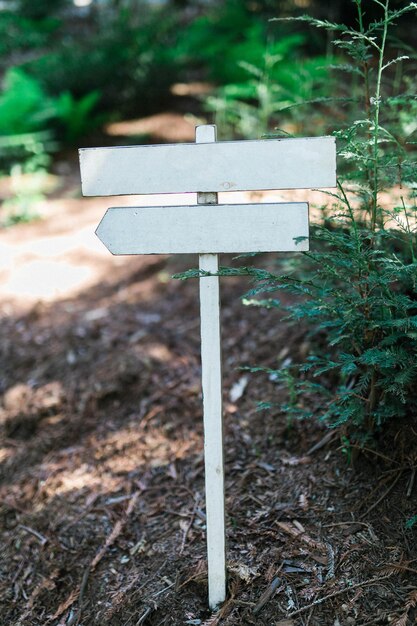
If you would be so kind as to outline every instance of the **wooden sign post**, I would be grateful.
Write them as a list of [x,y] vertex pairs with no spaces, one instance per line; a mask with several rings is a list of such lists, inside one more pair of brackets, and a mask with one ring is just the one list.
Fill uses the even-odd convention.
[[200,277],[201,344],[206,498],[209,607],[215,610],[226,598],[226,584],[224,482],[219,279],[218,275],[218,253],[234,253],[308,250],[308,203],[248,204],[218,204],[217,191],[284,189],[336,186],[335,138],[277,139],[254,141],[216,142],[216,126],[210,125],[196,127],[196,143],[87,149],[80,150],[80,160],[83,195],[108,195],[197,192],[197,206],[126,207],[108,209],[97,230],[97,235],[112,254],[155,254],[198,253],[200,271],[208,274]]
[[[219,268],[218,254],[207,253],[199,255],[199,270],[213,274],[213,276],[199,278],[200,303],[201,349],[203,406],[204,434],[205,484],[206,516],[206,534],[208,562],[209,607],[214,608],[223,602],[226,596],[226,552],[223,429],[222,386],[221,332],[220,323],[220,292],[219,277],[215,275]],[[216,127],[207,125],[196,127],[196,143],[214,143],[216,139]],[[202,205],[218,205],[218,196],[216,192],[199,192],[197,196],[197,204]]]

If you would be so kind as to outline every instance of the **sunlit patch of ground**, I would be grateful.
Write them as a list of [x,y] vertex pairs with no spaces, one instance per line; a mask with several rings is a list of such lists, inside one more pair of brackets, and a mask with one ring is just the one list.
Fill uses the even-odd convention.
[[193,142],[195,139],[195,126],[199,124],[205,124],[204,120],[195,117],[191,115],[183,115],[176,113],[159,113],[148,117],[135,120],[122,121],[109,124],[106,128],[106,133],[111,136],[123,136],[127,137],[138,136],[144,136],[154,141],[175,142]]
[[[166,196],[125,196],[120,198],[104,199],[76,199],[44,201],[49,217],[47,221],[37,221],[0,231],[0,298],[4,301],[15,301],[22,305],[31,306],[38,301],[51,302],[70,297],[101,281],[114,268],[131,265],[132,257],[113,257],[95,235],[95,229],[109,206],[158,205],[166,203]],[[172,204],[194,203],[196,199],[190,198],[191,194],[183,194],[171,199]]]
[[176,83],[172,85],[170,90],[173,95],[180,96],[185,96],[187,97],[192,96],[196,97],[205,95],[210,93],[214,90],[215,86],[210,83],[198,81],[183,83]]

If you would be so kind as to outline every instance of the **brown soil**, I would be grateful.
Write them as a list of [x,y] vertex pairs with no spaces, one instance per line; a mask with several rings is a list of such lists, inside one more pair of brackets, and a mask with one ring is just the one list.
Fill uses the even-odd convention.
[[[287,327],[276,312],[244,307],[240,299],[248,283],[224,278],[222,311],[224,362],[228,599],[219,613],[212,615],[207,608],[202,417],[200,383],[198,288],[196,281],[180,282],[168,279],[173,273],[196,264],[196,259],[155,257],[113,258],[94,241],[93,230],[107,205],[105,200],[66,199],[49,201],[44,221],[13,228],[0,235],[3,287],[1,337],[1,430],[0,521],[2,533],[0,576],[0,624],[6,626],[146,626],[179,625],[362,626],[374,624],[415,624],[417,598],[415,530],[406,530],[405,522],[416,513],[413,458],[401,459],[392,450],[392,461],[367,451],[353,469],[342,452],[338,432],[331,436],[317,421],[289,423],[282,411],[257,412],[258,400],[284,401],[286,391],[264,375],[252,376],[232,401],[229,393],[245,374],[238,367],[249,364],[276,365],[287,357],[297,360],[308,347],[302,329]],[[321,412],[314,397],[304,400],[317,416]]]

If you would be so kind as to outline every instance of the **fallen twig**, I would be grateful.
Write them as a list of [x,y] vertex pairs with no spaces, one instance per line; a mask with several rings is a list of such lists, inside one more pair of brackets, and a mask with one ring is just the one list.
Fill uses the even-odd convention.
[[177,585],[176,589],[177,591],[187,585],[191,582],[197,580],[195,579],[203,578],[207,578],[207,570],[204,562],[200,561],[197,566],[195,573],[193,574],[180,584]]
[[64,612],[76,601],[79,596],[79,590],[77,589],[71,592],[64,602],[60,604],[58,608],[52,616],[47,620],[46,624],[50,624],[50,622],[61,617]]
[[391,574],[403,572],[410,572],[416,574],[417,574],[417,569],[411,568],[406,565],[402,565],[401,563],[392,563],[385,566],[380,569],[381,572],[391,573]]
[[330,443],[337,435],[338,437],[338,432],[332,431],[326,433],[322,439],[315,444],[307,451],[306,456],[309,456],[323,447],[328,443]]
[[411,495],[413,488],[415,480],[416,470],[417,469],[413,468],[412,471],[409,483],[407,489],[406,496],[408,499]]
[[378,577],[357,583],[343,589],[334,592],[316,600],[309,604],[288,614],[287,618],[288,617],[290,618],[302,613],[332,598],[343,594],[351,590],[365,586],[378,583],[391,577],[393,574],[388,574],[381,577]]
[[339,522],[326,524],[322,525],[322,528],[330,528],[339,526],[356,525],[362,525],[369,528],[369,524],[364,522],[354,521],[345,521],[343,522]]
[[43,547],[46,543],[47,543],[48,539],[40,533],[37,531],[31,528],[21,524],[19,524],[19,528],[20,528],[31,534],[37,538],[40,542]]
[[413,589],[409,594],[406,601],[403,614],[396,620],[393,626],[406,626],[408,619],[409,615],[409,611],[416,606],[417,602],[417,589]]
[[152,610],[152,607],[147,607],[145,611],[136,623],[136,626],[139,626],[144,623],[147,617],[148,617]]
[[106,540],[104,545],[102,546],[93,559],[90,565],[90,569],[92,572],[101,560],[109,548],[119,536],[128,518],[134,509],[138,500],[140,495],[140,491],[136,491],[132,496],[130,500],[123,519],[117,521],[112,531]]
[[180,549],[179,554],[182,555],[187,539],[188,534],[194,522],[195,517],[196,513],[197,505],[196,503],[190,517],[189,522],[184,530]]
[[335,555],[334,550],[330,543],[326,542],[327,553],[328,561],[328,571],[326,576],[326,580],[329,580],[335,577]]
[[281,578],[277,577],[272,580],[270,585],[262,595],[258,602],[252,610],[253,614],[257,615],[267,603],[273,596],[277,590],[281,583]]
[[399,464],[399,462],[383,454],[382,453],[360,445],[352,443],[351,447],[356,449],[362,452],[368,452],[374,455],[387,461],[391,464]]
[[154,598],[157,597],[164,593],[173,587],[176,583],[174,582],[172,583],[169,584],[169,585],[165,587],[161,590],[155,593],[150,597]]
[[397,483],[402,475],[403,470],[402,468],[398,470],[398,474],[394,480],[385,492],[368,508],[366,512],[361,515],[360,514],[360,519],[364,518],[365,517],[384,500],[386,496],[390,493]]
[[85,570],[82,579],[78,596],[79,599],[78,604],[78,609],[67,622],[67,626],[78,626],[79,622],[80,622],[83,605],[84,596],[87,585],[89,575],[91,570],[91,566],[88,566]]
[[292,537],[297,539],[301,541],[311,547],[322,551],[327,552],[326,545],[321,542],[315,540],[308,535],[303,531],[286,522],[275,521],[275,524],[282,530]]

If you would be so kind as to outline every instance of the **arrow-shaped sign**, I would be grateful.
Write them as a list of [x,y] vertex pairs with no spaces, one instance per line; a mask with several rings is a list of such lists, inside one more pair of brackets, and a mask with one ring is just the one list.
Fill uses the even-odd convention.
[[132,207],[112,208],[108,209],[96,231],[99,238],[112,254],[119,255],[135,254],[232,253],[280,251],[299,251],[308,250],[308,205],[304,203],[284,203],[282,204],[254,204],[199,206]]

